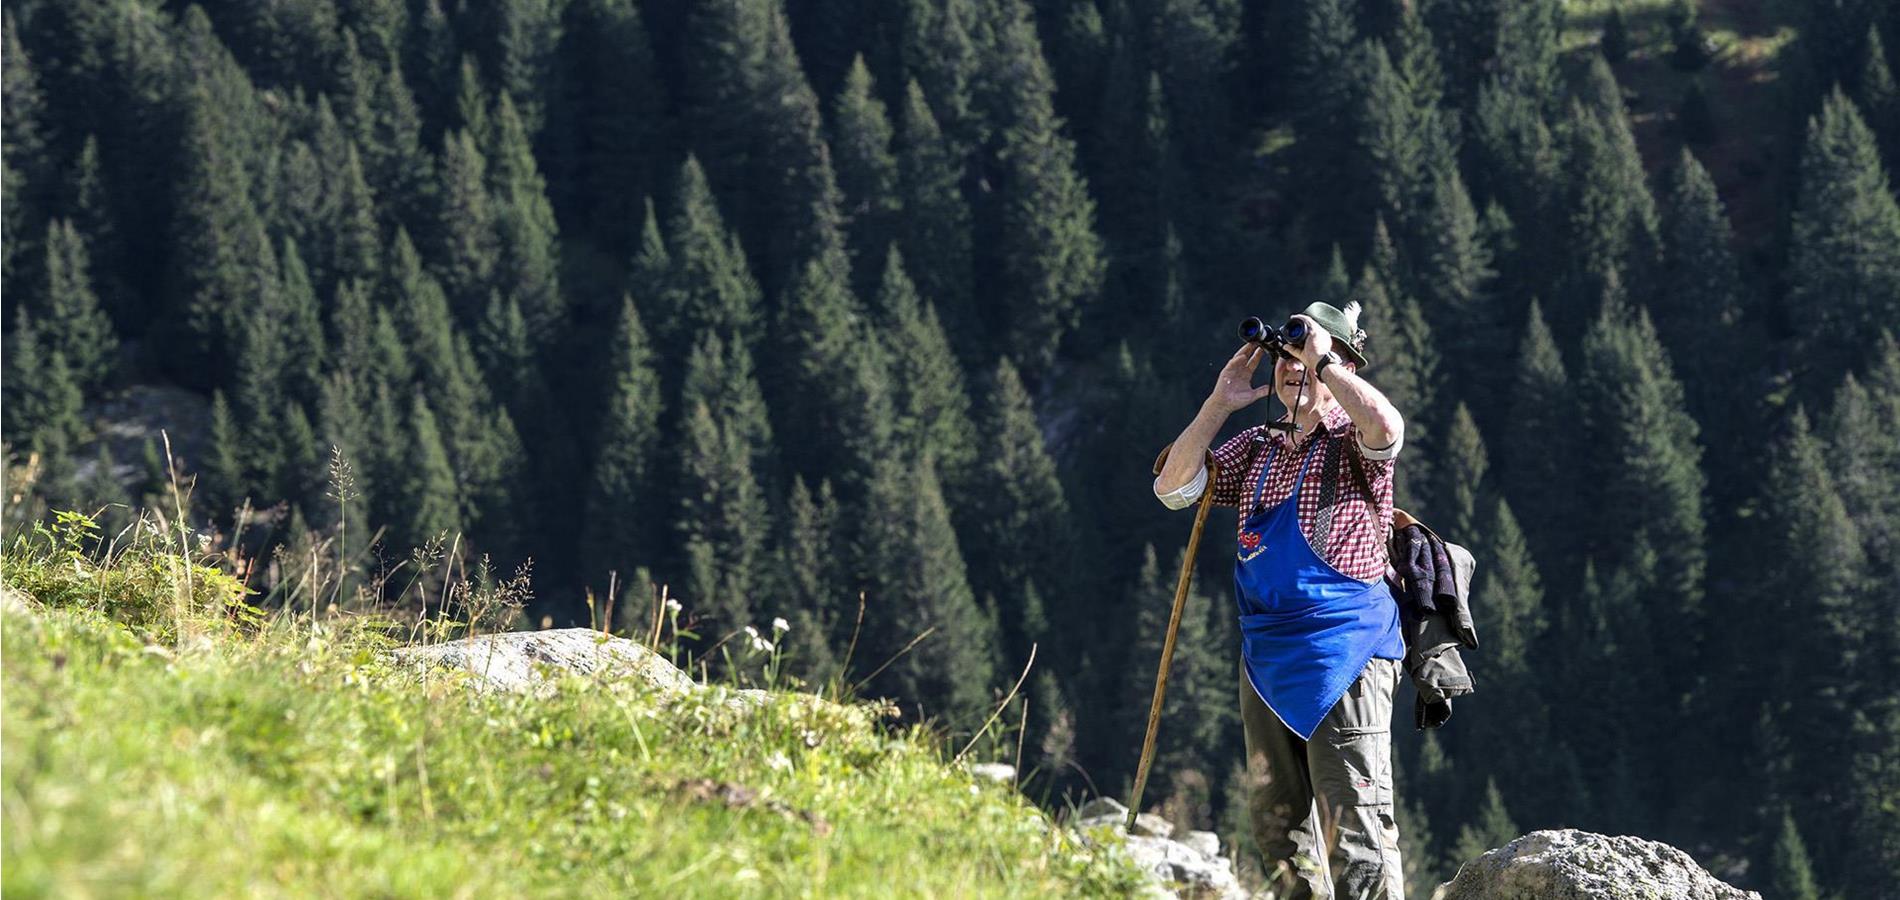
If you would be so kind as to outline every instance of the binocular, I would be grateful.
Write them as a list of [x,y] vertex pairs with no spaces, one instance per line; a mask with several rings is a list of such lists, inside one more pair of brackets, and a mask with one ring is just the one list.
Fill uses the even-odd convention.
[[1243,339],[1281,355],[1288,355],[1286,348],[1302,349],[1308,333],[1307,323],[1297,318],[1290,318],[1283,326],[1276,328],[1267,324],[1260,317],[1249,317],[1240,324],[1240,331]]

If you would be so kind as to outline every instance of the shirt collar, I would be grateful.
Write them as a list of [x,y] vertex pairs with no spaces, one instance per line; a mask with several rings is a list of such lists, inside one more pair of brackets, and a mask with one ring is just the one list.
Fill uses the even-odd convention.
[[[1335,403],[1321,416],[1314,433],[1335,432],[1350,424],[1350,417],[1339,404]],[[1288,446],[1293,446],[1293,436],[1287,432],[1276,429],[1263,429],[1268,439],[1278,441]]]

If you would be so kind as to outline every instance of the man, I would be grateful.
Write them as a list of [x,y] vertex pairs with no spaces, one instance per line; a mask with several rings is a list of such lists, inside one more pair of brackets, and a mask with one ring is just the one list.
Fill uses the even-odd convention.
[[[1247,807],[1258,845],[1284,897],[1403,898],[1392,789],[1390,719],[1404,651],[1396,603],[1385,585],[1386,537],[1392,516],[1392,475],[1403,437],[1403,419],[1387,398],[1357,373],[1366,364],[1356,302],[1343,310],[1316,302],[1296,317],[1308,327],[1304,343],[1273,360],[1273,382],[1254,388],[1253,375],[1267,348],[1246,344],[1228,361],[1199,413],[1157,461],[1156,495],[1171,508],[1184,508],[1208,489],[1208,462],[1215,463],[1212,504],[1239,507],[1234,589],[1243,639],[1239,695],[1251,786]],[[1244,430],[1209,455],[1207,446],[1229,416],[1272,394],[1289,409],[1290,431],[1264,424]]]

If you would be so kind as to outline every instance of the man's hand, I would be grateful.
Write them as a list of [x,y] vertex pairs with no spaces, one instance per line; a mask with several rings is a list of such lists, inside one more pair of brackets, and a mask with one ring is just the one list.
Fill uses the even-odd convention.
[[1296,357],[1305,367],[1308,372],[1313,371],[1320,359],[1332,349],[1333,338],[1331,334],[1311,318],[1305,315],[1295,315],[1292,319],[1306,323],[1307,335],[1300,348],[1288,348],[1294,350]]
[[1253,375],[1261,359],[1269,352],[1259,345],[1248,343],[1242,346],[1224,367],[1207,402],[1222,412],[1230,414],[1272,394],[1274,386],[1270,383],[1257,388],[1252,385]]

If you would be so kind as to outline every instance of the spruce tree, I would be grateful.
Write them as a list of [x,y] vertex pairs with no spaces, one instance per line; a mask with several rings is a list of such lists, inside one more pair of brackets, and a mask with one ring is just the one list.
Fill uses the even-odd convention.
[[217,348],[236,337],[243,310],[255,303],[259,294],[271,290],[277,275],[274,255],[250,196],[249,177],[234,157],[224,126],[226,113],[214,109],[212,89],[202,80],[187,93],[182,170],[175,183],[171,287],[176,326],[182,329],[182,345],[167,360],[186,382],[205,386]]
[[1891,172],[1900,158],[1900,86],[1896,84],[1879,29],[1870,25],[1866,41],[1866,51],[1857,88],[1854,96],[1884,152],[1885,167]]
[[1822,896],[1816,882],[1805,846],[1791,812],[1784,809],[1779,821],[1767,868],[1771,891],[1774,896],[1788,900],[1819,900]]
[[1580,312],[1589,309],[1605,293],[1607,278],[1618,277],[1623,285],[1646,286],[1653,270],[1659,241],[1657,213],[1625,114],[1618,108],[1607,113],[1573,102],[1563,133],[1569,186],[1564,204],[1569,211],[1566,233],[1569,247],[1559,279],[1562,302],[1551,305],[1552,327],[1560,335],[1581,332]]
[[410,395],[404,445],[400,448],[401,467],[387,483],[393,492],[392,507],[398,514],[390,523],[391,529],[388,547],[399,552],[424,546],[439,536],[446,540],[461,529],[456,481],[433,414],[420,391]]
[[769,496],[779,493],[772,429],[754,370],[753,356],[738,339],[727,341],[707,330],[692,345],[680,391],[680,408],[689,409],[696,404],[704,404],[722,426],[735,432],[749,449],[750,461],[755,476]]
[[332,200],[327,207],[327,219],[319,228],[330,252],[324,261],[325,283],[331,285],[353,280],[372,282],[379,273],[381,239],[373,194],[366,180],[355,142],[346,142],[342,155],[331,164],[336,167],[327,174],[326,181]]
[[1520,832],[1506,809],[1495,780],[1487,780],[1484,801],[1476,821],[1463,826],[1460,830],[1448,867],[1454,870],[1465,863],[1516,838]]
[[233,419],[231,408],[221,391],[213,391],[211,411],[210,445],[206,458],[201,465],[201,484],[194,492],[194,498],[206,508],[216,521],[226,521],[240,502],[250,491],[240,452],[243,448],[239,427]]
[[[1014,366],[1006,358],[999,361],[991,377],[981,433],[988,438],[981,452],[981,482],[989,486],[964,513],[967,523],[963,533],[971,535],[969,557],[975,582],[984,593],[995,595],[1006,608],[1016,608],[1029,581],[1046,586],[1063,586],[1073,580],[1076,550],[1070,509],[1053,459],[1048,455],[1030,398]],[[1064,659],[1064,654],[1083,645],[1078,634],[1075,645],[1052,648],[1052,659]],[[1058,604],[1050,613],[1065,620],[1074,610]]]
[[495,264],[495,287],[512,296],[520,306],[533,344],[544,349],[552,346],[568,312],[559,281],[557,242],[560,235],[529,140],[529,131],[507,92],[499,98],[493,117],[494,126],[491,142],[485,153],[489,189],[494,200],[495,230],[500,252]]
[[672,270],[671,282],[680,295],[679,321],[661,323],[658,331],[668,344],[681,343],[708,327],[723,333],[748,336],[758,333],[762,318],[760,289],[750,272],[737,236],[727,231],[704,172],[695,158],[689,156],[683,165],[674,196],[673,211],[667,223],[667,240]]
[[769,548],[764,540],[771,532],[767,499],[754,476],[750,462],[754,452],[737,429],[716,420],[702,402],[687,411],[683,425],[681,478],[693,488],[682,493],[676,528],[681,537],[686,563],[682,602],[694,612],[709,617],[710,625],[700,631],[701,647],[708,647],[725,635],[752,623]]
[[1732,378],[1741,375],[1732,359],[1739,348],[1735,331],[1740,321],[1744,295],[1738,263],[1731,248],[1731,231],[1712,178],[1686,147],[1670,174],[1664,222],[1663,288],[1656,293],[1655,316],[1659,336],[1670,349],[1689,392],[1693,410],[1700,421],[1721,421],[1738,412],[1735,402],[1724,400],[1735,388]]
[[814,259],[808,263],[792,290],[775,331],[783,336],[790,353],[790,370],[768,399],[785,432],[800,431],[811,438],[786,446],[788,469],[812,478],[831,476],[848,502],[858,502],[875,461],[890,454],[895,420],[889,385],[887,355],[878,336],[870,330],[861,306],[835,270]]
[[37,70],[23,47],[11,9],[3,14],[4,47],[0,54],[0,107],[9,125],[0,141],[0,154],[5,160],[4,177],[5,205],[0,217],[5,229],[0,234],[0,274],[12,284],[21,257],[19,243],[26,235],[27,223],[38,221],[39,194],[45,190],[43,169],[50,164],[46,156],[45,125],[42,121],[46,101]]
[[954,729],[973,729],[986,711],[995,674],[989,651],[996,639],[965,578],[966,569],[932,463],[928,455],[914,464],[890,458],[878,460],[869,484],[862,528],[867,567],[867,641],[853,661],[854,670],[867,674],[927,630],[931,633],[862,688],[873,695],[897,696],[904,710],[943,720]]
[[88,134],[70,177],[74,202],[73,224],[85,243],[94,290],[106,315],[123,329],[142,327],[146,310],[139,308],[126,277],[132,267],[125,255],[124,237],[119,228],[114,196],[102,167],[98,139]]
[[300,404],[314,409],[321,394],[323,368],[327,354],[327,343],[320,304],[297,244],[289,238],[284,238],[280,255],[282,277],[280,299],[284,317],[285,362],[284,387],[287,396]]
[[989,298],[988,310],[1004,327],[1003,341],[1012,358],[1034,378],[1052,366],[1060,341],[1079,321],[1083,310],[1099,292],[1103,276],[1102,246],[1094,231],[1094,203],[1076,164],[1076,150],[1054,110],[1054,86],[1024,0],[1005,0],[1000,4],[995,46],[987,71],[996,88],[1000,146],[996,158],[998,186],[985,219],[995,229],[978,265],[980,296]]
[[848,642],[856,613],[842,586],[835,557],[839,549],[839,510],[828,481],[821,482],[815,497],[801,476],[795,476],[786,508],[785,530],[779,542],[779,576],[775,591],[791,627],[784,648],[794,670],[811,682],[822,682],[838,674],[842,642]]
[[631,0],[585,0],[567,5],[561,29],[561,47],[552,61],[559,69],[560,92],[550,108],[545,138],[552,150],[548,165],[550,188],[565,220],[572,209],[601,247],[620,252],[632,245],[640,224],[640,199],[650,193],[656,174],[667,97],[655,71],[654,54],[639,5]]
[[979,145],[987,141],[991,124],[977,107],[974,94],[979,75],[979,43],[973,31],[983,24],[979,0],[905,0],[900,54],[906,81],[922,86],[917,96],[931,96],[946,137],[946,155],[960,163]]
[[[1350,298],[1362,304],[1361,324],[1367,333],[1367,351],[1375,362],[1367,374],[1400,412],[1406,423],[1404,463],[1397,468],[1394,501],[1399,508],[1419,509],[1421,500],[1429,504],[1433,499],[1424,488],[1438,483],[1434,445],[1435,389],[1439,360],[1431,333],[1415,303],[1402,291],[1390,294],[1380,270],[1369,264],[1351,290]],[[1375,261],[1379,256],[1382,228],[1375,228]]]
[[1500,476],[1506,495],[1532,526],[1527,534],[1539,567],[1556,581],[1573,578],[1582,560],[1573,541],[1562,539],[1557,524],[1568,520],[1576,511],[1579,482],[1577,447],[1571,442],[1545,440],[1542,435],[1573,433],[1579,418],[1573,386],[1538,301],[1533,298],[1517,351],[1509,418],[1512,426],[1503,430]]
[[23,305],[15,310],[15,326],[6,334],[6,374],[3,380],[5,400],[0,406],[8,442],[17,448],[37,448],[48,459],[77,445],[83,428],[80,416],[83,400],[81,390],[60,350],[49,348],[37,322],[32,321]]
[[1801,158],[1799,194],[1793,214],[1787,276],[1789,284],[1788,307],[1805,352],[1804,362],[1842,353],[1851,368],[1867,362],[1859,341],[1840,347],[1836,335],[1874,333],[1900,315],[1900,210],[1880,163],[1872,135],[1846,96],[1837,90],[1826,99],[1820,114],[1809,122],[1806,144]]
[[834,149],[839,186],[845,199],[844,211],[849,230],[853,267],[862,290],[873,286],[885,245],[891,238],[902,206],[898,186],[898,163],[892,150],[893,130],[861,54],[855,57],[832,107],[831,145]]
[[972,292],[971,210],[961,190],[965,163],[939,128],[921,87],[914,80],[907,85],[897,144],[902,209],[900,240],[906,260],[922,294],[940,305],[949,334],[967,361],[980,341],[982,324],[976,314]]
[[1495,276],[1491,252],[1482,241],[1480,221],[1455,167],[1449,166],[1431,179],[1417,244],[1415,289],[1421,316],[1438,327],[1434,330],[1447,376],[1474,408],[1489,412],[1500,402],[1505,388],[1500,367],[1483,363],[1493,352],[1508,345],[1507,315],[1492,292]]
[[[487,165],[471,131],[456,131],[444,136],[439,173],[437,234],[440,242],[433,256],[438,276],[458,317],[467,320],[475,318],[486,302],[490,291],[499,289],[494,276],[501,245],[497,230],[498,213],[488,191],[486,171]],[[510,294],[510,299],[519,305],[520,299]]]
[[591,490],[587,493],[585,576],[590,583],[603,583],[610,571],[630,573],[636,564],[652,564],[654,532],[645,526],[658,499],[652,477],[659,447],[659,420],[664,405],[650,340],[631,298],[624,299],[609,366],[602,374],[611,387],[598,438],[593,442],[599,453],[593,464]]
[[1434,526],[1437,531],[1455,541],[1471,541],[1485,533],[1480,524],[1480,516],[1484,514],[1489,494],[1485,481],[1489,464],[1483,440],[1465,402],[1459,401],[1442,441],[1443,450],[1437,467],[1441,483],[1433,516],[1441,524]]
[[930,452],[936,458],[942,480],[951,495],[961,497],[973,484],[978,439],[965,378],[936,312],[935,305],[921,299],[906,272],[900,251],[893,244],[887,252],[875,310],[879,330],[890,337],[893,371],[905,374],[894,382],[896,407],[901,417],[897,426],[900,443],[910,453]]
[[45,254],[37,300],[37,319],[47,331],[49,349],[64,355],[82,391],[100,388],[116,364],[118,338],[94,290],[87,246],[70,220],[58,219],[49,224],[44,246]]

